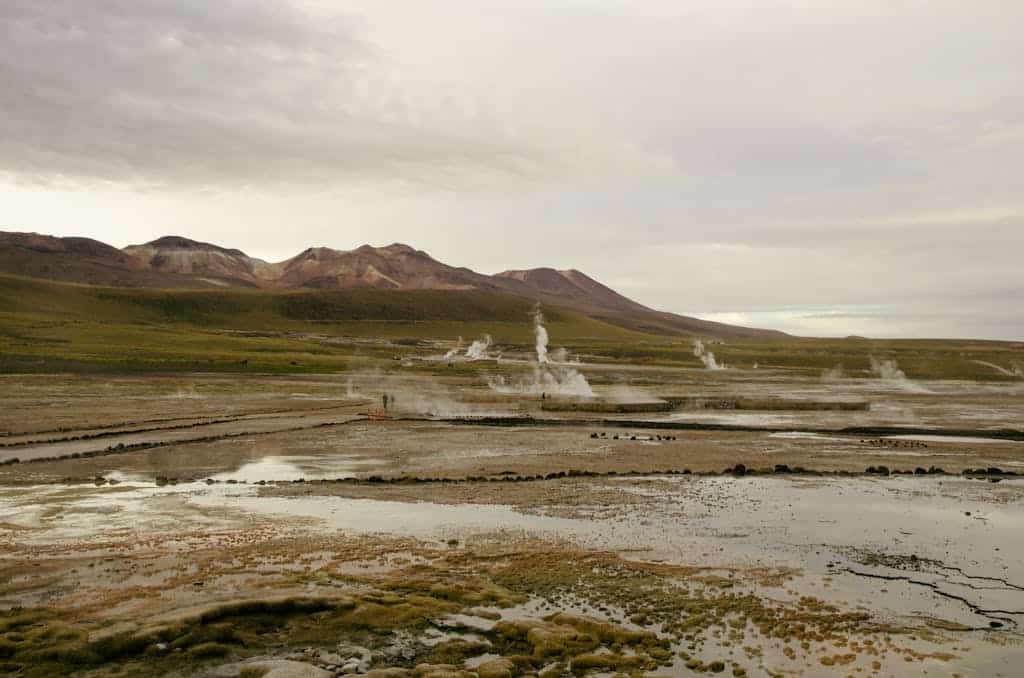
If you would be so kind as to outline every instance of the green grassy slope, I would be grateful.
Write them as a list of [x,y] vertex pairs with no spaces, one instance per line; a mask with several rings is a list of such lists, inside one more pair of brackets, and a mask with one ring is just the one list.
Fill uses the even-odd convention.
[[[387,291],[366,289],[329,291],[201,290],[166,290],[95,287],[0,275],[0,371],[189,370],[336,371],[378,360],[424,353],[417,341],[470,339],[489,332],[500,345],[529,345],[532,341],[531,302],[514,296],[476,291]],[[646,336],[558,309],[545,309],[550,329],[563,342],[615,345],[643,340]],[[330,337],[358,337],[388,339],[396,342],[369,343],[333,342]]]
[[995,381],[1021,381],[1018,377],[1007,376],[976,361],[985,361],[1007,368],[1017,365],[1024,367],[1024,343],[976,340],[940,339],[914,339],[878,340],[843,338],[791,338],[781,341],[752,341],[709,347],[726,364],[747,369],[756,363],[761,367],[791,369],[819,372],[839,366],[847,376],[870,377],[871,358],[896,361],[900,369],[911,379],[977,379]]
[[[532,303],[519,297],[476,291],[387,291],[367,289],[329,291],[203,290],[171,290],[94,287],[0,274],[0,372],[139,371],[331,372],[375,365],[395,365],[395,359],[439,352],[423,342],[492,335],[499,349],[529,350],[533,342]],[[896,360],[910,378],[954,378],[1018,381],[976,361],[985,361],[1008,369],[1024,363],[1024,343],[953,340],[877,340],[780,337],[708,342],[718,359],[733,367],[781,369],[812,376],[840,364],[849,376],[867,376],[871,357]],[[559,309],[545,308],[553,348],[563,345],[593,361],[622,361],[641,364],[698,367],[689,339],[638,333]],[[449,369],[435,363],[419,365],[415,369]],[[478,370],[478,366],[460,365],[455,370]]]
[[[473,291],[397,291],[366,289],[318,291],[272,291],[231,288],[210,290],[190,289],[169,290],[89,286],[4,275],[0,275],[0,313],[38,313],[109,322],[169,322],[208,326],[230,326],[237,329],[282,328],[304,323],[367,321],[409,321],[454,320],[505,321],[528,319],[532,306],[528,301],[507,295]],[[553,311],[553,318],[562,315]]]
[[[706,343],[719,362],[740,370],[764,369],[789,371],[817,378],[825,371],[840,367],[843,375],[850,377],[873,377],[870,360],[894,360],[907,377],[913,379],[971,379],[989,381],[1020,382],[1020,377],[1006,375],[978,361],[994,364],[1010,371],[1015,365],[1024,368],[1024,343],[974,340],[920,340],[916,339],[884,340],[785,337],[768,339],[746,339]],[[692,344],[687,340],[663,337],[646,342],[588,347],[600,359],[645,364],[675,365],[697,367],[701,363],[692,355]]]

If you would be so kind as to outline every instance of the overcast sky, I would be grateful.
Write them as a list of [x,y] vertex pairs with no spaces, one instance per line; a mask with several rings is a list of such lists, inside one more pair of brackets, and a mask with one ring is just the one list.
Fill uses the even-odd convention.
[[486,272],[541,266],[581,269],[627,295],[659,309],[810,335],[943,336],[1024,339],[1024,3],[1019,0],[760,2],[729,0],[434,0],[430,2],[375,0],[1,0],[0,5],[0,229],[90,236],[121,247],[173,233],[230,246],[275,262],[314,244],[341,249],[406,241],[445,262]]

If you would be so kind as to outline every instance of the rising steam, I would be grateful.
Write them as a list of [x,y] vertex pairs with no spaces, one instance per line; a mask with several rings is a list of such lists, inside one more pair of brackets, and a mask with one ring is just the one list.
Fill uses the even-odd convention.
[[899,367],[896,361],[891,359],[879,360],[873,356],[869,356],[870,365],[870,369],[873,374],[882,380],[907,391],[918,393],[931,393],[928,389],[908,378],[904,372]]
[[699,358],[704,365],[706,369],[715,370],[726,369],[725,363],[718,363],[713,353],[705,349],[703,342],[698,339],[693,342],[693,353],[695,357]]
[[898,381],[902,382],[907,380],[905,373],[899,368],[896,360],[878,360],[873,356],[869,356],[871,372],[882,379],[890,381]]
[[536,356],[538,364],[546,364],[549,362],[548,355],[548,346],[549,338],[548,333],[544,325],[545,320],[539,305],[535,309],[533,317],[534,327]]
[[462,336],[459,336],[456,346],[445,354],[444,358],[448,360],[455,358],[461,350],[463,342]]
[[831,368],[823,370],[821,377],[822,381],[829,382],[838,381],[845,378],[846,374],[842,364],[838,364]]
[[[446,386],[426,379],[411,378],[377,369],[350,372],[346,381],[346,391],[369,400],[368,409],[375,412],[379,410],[393,417],[440,417],[493,416],[501,413],[480,406],[461,402],[451,395]],[[384,411],[382,397],[388,395],[388,408]]]
[[554,350],[548,352],[549,363],[566,364],[574,364],[579,365],[581,362],[578,356],[574,357],[571,357],[568,350],[564,347],[560,347]]
[[492,343],[492,339],[489,334],[485,334],[482,338],[474,341],[466,351],[466,357],[471,360],[479,360],[488,358],[487,352]]
[[1012,364],[1009,368],[1005,368],[993,363],[981,360],[973,360],[974,363],[989,367],[995,370],[1001,375],[1011,377],[1024,378],[1024,369],[1018,364]]
[[351,399],[358,399],[364,397],[358,391],[353,384],[352,378],[350,376],[346,381],[346,398]]
[[454,360],[462,358],[472,361],[477,360],[484,360],[490,358],[488,351],[493,343],[492,337],[488,334],[484,334],[480,339],[473,341],[463,355],[462,351],[463,339],[460,335],[456,347],[444,354],[444,360]]
[[583,397],[591,398],[595,395],[590,385],[582,373],[563,363],[554,363],[550,360],[548,350],[549,335],[544,324],[545,320],[538,304],[534,311],[533,318],[535,341],[535,362],[531,376],[510,381],[499,375],[489,380],[490,389],[503,393],[536,394]]

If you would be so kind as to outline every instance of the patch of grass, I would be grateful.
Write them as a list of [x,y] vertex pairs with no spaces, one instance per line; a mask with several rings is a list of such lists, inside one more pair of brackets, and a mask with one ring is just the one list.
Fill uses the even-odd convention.
[[[104,372],[234,372],[283,373],[336,372],[370,364],[393,364],[395,359],[424,353],[427,340],[455,341],[457,337],[475,337],[489,332],[499,344],[527,346],[532,343],[531,302],[508,295],[470,291],[431,291],[346,290],[334,291],[199,290],[160,290],[93,287],[0,275],[0,373]],[[623,342],[641,335],[575,314],[549,309],[550,327],[565,341],[576,339]],[[339,336],[379,341],[335,341]]]
[[[276,291],[272,290],[164,290],[92,287],[0,274],[0,373],[157,373],[180,372],[272,373],[331,373],[372,366],[394,368],[399,360],[431,352],[430,343],[491,334],[497,351],[533,351],[532,302],[516,296],[475,291],[371,290]],[[706,342],[721,362],[741,369],[762,368],[785,370],[813,377],[840,364],[848,376],[869,377],[871,357],[894,360],[911,379],[976,379],[998,381],[1017,380],[981,363],[991,363],[1007,369],[1024,365],[1024,343],[960,340],[882,340],[775,337]],[[590,362],[617,362],[699,368],[690,339],[637,332],[571,312],[545,307],[552,347],[567,346]],[[404,370],[451,375],[502,369],[462,363],[422,362]]]
[[[114,323],[182,323],[205,327],[229,327],[254,330],[311,328],[363,322],[411,324],[436,321],[455,322],[500,322],[528,324],[533,305],[529,300],[501,293],[461,290],[386,290],[366,289],[295,291],[237,289],[217,290],[168,290],[104,287],[70,284],[0,274],[0,313],[35,314],[61,320],[87,320]],[[568,317],[583,318],[551,308],[546,311],[550,321],[557,323]],[[587,320],[596,327],[604,324]]]
[[[1009,376],[977,361],[987,362],[1009,369],[1016,365],[1024,366],[1024,343],[970,340],[882,340],[785,337],[781,338],[728,340],[723,342],[708,341],[707,346],[721,363],[746,371],[754,368],[782,370],[808,376],[816,376],[839,365],[848,377],[872,378],[871,359],[894,360],[910,379],[964,379],[994,381],[1019,381],[1019,377]],[[692,354],[692,344],[689,340],[663,337],[630,344],[599,343],[594,345],[573,345],[575,351],[592,354],[599,361],[620,361],[656,365],[673,365],[700,368],[702,363]]]
[[86,630],[72,627],[60,621],[56,615],[46,610],[21,610],[0,614],[0,670],[32,677],[62,675],[103,666],[130,665],[141,675],[154,675],[234,655],[244,656],[267,650],[309,645],[365,633],[388,634],[400,628],[422,628],[439,615],[460,610],[460,604],[424,595],[396,596],[392,601],[380,602],[373,594],[351,599],[299,598],[248,601],[216,607],[196,616],[151,631],[122,633],[90,641]]

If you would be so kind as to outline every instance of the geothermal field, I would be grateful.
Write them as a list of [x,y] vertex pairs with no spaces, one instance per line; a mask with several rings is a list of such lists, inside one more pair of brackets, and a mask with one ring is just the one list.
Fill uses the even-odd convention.
[[0,678],[1024,678],[1024,1],[564,0],[0,0]]
[[724,674],[735,676],[1013,676],[1024,659],[1024,383],[1005,354],[977,366],[980,378],[910,379],[894,359],[865,354],[864,369],[803,369],[729,363],[730,345],[687,341],[685,367],[579,355],[569,347],[549,349],[548,329],[538,314],[528,343],[496,344],[490,339],[402,342],[352,338],[348,352],[373,342],[401,353],[339,374],[9,374],[2,377],[0,472],[0,667],[7,675],[350,676],[385,678]]

